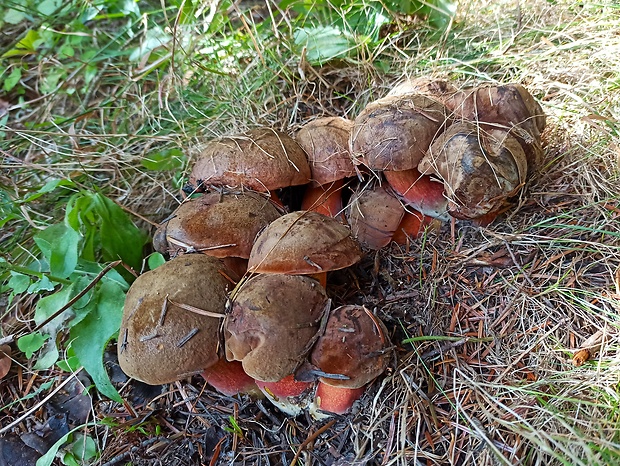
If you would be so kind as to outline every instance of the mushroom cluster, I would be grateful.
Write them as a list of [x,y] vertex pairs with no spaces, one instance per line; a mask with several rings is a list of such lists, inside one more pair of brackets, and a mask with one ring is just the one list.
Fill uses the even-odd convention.
[[[404,244],[451,217],[487,224],[501,212],[539,166],[542,155],[540,137],[546,121],[541,108],[521,85],[487,86],[461,92],[445,82],[418,80],[401,83],[385,97],[369,104],[353,121],[338,117],[318,118],[302,127],[293,137],[267,127],[210,141],[192,149],[197,153],[183,203],[156,230],[152,245],[170,260],[138,277],[128,292],[119,339],[118,351],[121,368],[130,376],[149,384],[167,383],[194,374],[202,374],[210,385],[227,395],[244,392],[265,397],[285,412],[295,415],[306,409],[315,417],[348,411],[364,392],[366,386],[387,369],[392,349],[386,326],[367,309],[352,302],[333,309],[327,273],[355,265],[366,250],[379,249],[393,241]],[[304,187],[300,211],[288,199],[293,186]]]

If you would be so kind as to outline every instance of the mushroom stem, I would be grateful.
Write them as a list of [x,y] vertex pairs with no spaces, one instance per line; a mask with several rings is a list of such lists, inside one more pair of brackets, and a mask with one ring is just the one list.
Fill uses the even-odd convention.
[[323,288],[327,288],[327,272],[322,272],[318,273],[309,275],[310,278],[313,278],[317,280]]
[[317,387],[315,395],[315,406],[317,410],[338,414],[343,414],[350,410],[353,405],[363,394],[366,387],[355,388],[335,387],[319,381]]
[[307,210],[316,212],[337,219],[343,223],[346,223],[343,213],[343,208],[341,191],[344,184],[344,180],[338,180],[328,185],[318,186],[308,186],[305,192],[302,202],[301,210]]
[[406,244],[410,240],[419,237],[424,231],[426,227],[438,228],[441,223],[437,220],[432,218],[410,208],[405,214],[391,240],[399,244]]
[[386,179],[392,188],[400,198],[412,207],[426,215],[443,220],[448,220],[447,209],[447,200],[443,193],[444,189],[443,183],[433,181],[429,175],[424,175],[419,172],[417,168],[401,171],[385,171],[384,174]]
[[294,397],[302,394],[312,386],[312,383],[299,381],[295,380],[292,374],[276,382],[270,382],[256,381],[256,384],[260,390],[278,398]]
[[218,362],[206,369],[201,374],[209,384],[219,392],[225,395],[231,396],[240,393],[257,394],[259,391],[253,378],[246,374],[242,367],[242,364],[238,361],[231,361],[221,358]]

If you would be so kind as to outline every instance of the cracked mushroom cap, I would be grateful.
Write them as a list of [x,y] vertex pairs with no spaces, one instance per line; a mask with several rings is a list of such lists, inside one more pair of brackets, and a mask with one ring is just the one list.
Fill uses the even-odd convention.
[[276,382],[292,374],[307,356],[311,344],[319,328],[320,321],[328,304],[328,299],[324,290],[316,280],[304,276],[292,275],[269,274],[256,276],[243,284],[233,298],[231,309],[225,320],[225,347],[227,359],[241,361],[245,372],[254,379],[265,382]]
[[425,154],[434,138],[443,131],[447,123],[448,110],[437,100],[421,94],[409,94],[405,95],[388,96],[371,103],[363,110],[355,120],[351,135],[350,144],[352,156],[357,163],[361,163],[373,170],[407,170],[416,167]]
[[278,218],[259,234],[253,247],[249,258],[248,271],[256,273],[309,274],[321,273],[344,268],[353,265],[361,259],[361,251],[359,245],[351,236],[350,230],[335,219],[315,212],[307,211],[296,211]]
[[331,378],[326,376],[320,377],[319,381],[331,386],[354,389],[360,388],[367,384],[384,372],[388,365],[390,357],[389,349],[391,344],[387,335],[387,330],[382,322],[362,306],[347,305],[337,308],[331,312],[324,332],[317,341],[311,353],[311,363],[324,373],[342,377]]
[[307,154],[311,170],[313,184],[324,185],[347,177],[356,176],[356,171],[349,150],[349,139],[353,122],[341,117],[324,117],[309,122],[300,129],[294,137],[297,142]]
[[498,130],[482,131],[472,123],[462,122],[453,125],[434,142],[427,155],[420,163],[419,172],[436,175],[444,181],[444,192],[448,200],[448,210],[452,216],[462,219],[475,219],[498,210],[508,198],[516,195],[526,181],[527,171],[527,163],[525,154],[519,142],[506,131]]
[[296,142],[286,134],[270,128],[258,128],[239,135],[224,137],[207,143],[198,148],[199,154],[189,178],[189,183],[197,189],[212,185],[242,187],[259,192],[264,192],[280,188],[309,183],[311,174],[306,154]]
[[126,297],[119,337],[118,352],[120,366],[127,375],[148,384],[157,385],[171,382],[202,371],[218,362],[219,330],[221,318],[202,315],[181,308],[177,304],[187,305],[223,316],[229,283],[220,272],[223,266],[219,260],[202,254],[185,254],[139,276],[131,286]]
[[511,132],[511,136],[516,137],[521,144],[528,161],[528,172],[531,173],[540,166],[544,153],[541,144],[541,135],[546,125],[546,117],[542,108],[530,93],[522,85],[513,83],[499,86],[491,85],[486,85],[471,89],[464,90],[454,94],[446,101],[446,105],[454,112],[456,116],[478,124],[485,130],[497,129]]
[[[228,193],[210,193],[194,199],[188,200],[178,207],[169,221],[163,225],[165,236],[165,251],[158,249],[159,252],[172,252],[180,250],[192,250],[216,257],[235,257],[248,258],[257,233],[281,215],[268,199],[256,193],[247,192],[238,194]],[[161,248],[161,240],[154,245]]]

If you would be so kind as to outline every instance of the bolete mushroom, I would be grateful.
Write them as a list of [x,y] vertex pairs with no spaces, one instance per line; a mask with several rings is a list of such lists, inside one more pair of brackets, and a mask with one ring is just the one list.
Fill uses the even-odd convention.
[[389,244],[404,215],[405,210],[399,200],[379,185],[373,188],[365,187],[354,193],[347,208],[347,214],[352,234],[361,244],[370,249],[377,250]]
[[450,98],[446,99],[446,105],[459,117],[467,121],[474,122],[484,130],[500,129],[508,132],[520,142],[528,162],[528,173],[530,174],[539,167],[544,154],[541,144],[541,136],[546,124],[546,117],[541,107],[532,96],[522,85],[513,83],[504,85],[486,85],[454,93]]
[[294,373],[295,370],[306,358],[328,304],[328,299],[322,286],[315,280],[308,277],[296,275],[268,274],[256,276],[243,283],[233,296],[230,311],[225,320],[225,347],[227,359],[241,361],[245,372],[256,380],[266,382],[276,382]]
[[356,176],[357,172],[352,160],[349,149],[349,139],[352,126],[352,121],[339,117],[324,117],[313,120],[302,127],[295,135],[295,139],[307,154],[312,176],[312,182],[307,188],[302,203],[301,209],[314,211],[343,220],[342,188],[344,178]]
[[347,412],[364,391],[364,387],[385,371],[389,362],[391,346],[385,325],[363,306],[348,305],[337,308],[331,312],[324,331],[314,346],[309,361],[324,374],[320,377],[315,396],[315,409],[340,414]]
[[[161,253],[174,253],[180,250],[201,252],[208,255],[221,258],[232,257],[248,258],[257,234],[281,214],[267,198],[256,193],[245,192],[243,193],[208,193],[196,198],[187,200],[176,209],[167,222],[163,223],[160,229],[165,234],[165,242],[160,238],[161,232],[157,232],[158,244],[155,245]],[[163,244],[166,250],[161,250]]]
[[[126,296],[119,338],[118,355],[121,369],[129,376],[148,384],[156,385],[175,381],[207,369],[218,361],[219,329],[224,313],[229,281],[220,273],[224,267],[219,260],[202,254],[187,254],[173,259],[152,270],[140,275],[131,286]],[[187,306],[203,310],[202,314],[189,311]]]
[[189,183],[198,190],[211,186],[223,186],[242,187],[259,192],[265,192],[285,187],[305,184],[309,182],[311,176],[306,154],[296,142],[288,135],[270,128],[257,128],[242,134],[220,138],[197,147],[198,157],[190,174]]
[[509,132],[501,130],[484,130],[470,122],[461,122],[453,125],[434,142],[428,153],[420,163],[419,168],[421,172],[436,175],[443,180],[445,193],[449,201],[448,210],[452,216],[462,219],[474,219],[499,210],[504,202],[510,197],[514,196],[525,183],[527,174],[527,164],[526,157],[520,144]]
[[[361,259],[361,251],[359,245],[351,236],[350,230],[335,219],[315,212],[305,211],[297,211],[285,215],[275,220],[264,230],[258,236],[251,252],[248,265],[248,271],[255,273],[272,273],[302,275],[324,274],[329,271],[341,269],[353,265]],[[324,276],[320,278],[324,285]]]
[[351,152],[354,160],[374,170],[408,170],[416,167],[428,149],[433,139],[442,132],[448,123],[448,112],[444,105],[437,100],[421,94],[405,94],[407,95],[388,96],[371,103],[362,111],[354,121],[350,142]]

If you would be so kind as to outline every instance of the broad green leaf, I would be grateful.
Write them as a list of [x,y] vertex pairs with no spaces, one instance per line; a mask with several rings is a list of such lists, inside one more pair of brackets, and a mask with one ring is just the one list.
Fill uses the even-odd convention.
[[62,0],[44,0],[38,3],[37,10],[43,15],[48,16],[53,14],[62,4]]
[[11,272],[11,277],[8,282],[8,286],[12,289],[15,294],[23,293],[27,290],[31,283],[31,280],[29,276],[12,271]]
[[128,216],[121,208],[108,198],[98,193],[94,195],[96,210],[101,220],[100,231],[100,239],[103,252],[103,259],[106,261],[113,261],[121,258],[125,263],[138,270],[140,269],[142,261],[142,250],[145,243],[146,237],[133,223]]
[[35,242],[49,262],[51,275],[63,278],[67,277],[74,271],[77,264],[78,256],[78,248],[80,241],[80,236],[75,230],[64,224],[54,224],[34,236]]
[[8,92],[14,88],[21,79],[22,73],[21,67],[16,66],[18,67],[14,67],[10,74],[5,79],[3,85],[3,89]]
[[167,44],[172,40],[171,36],[163,31],[160,27],[156,26],[147,31],[145,36],[140,45],[140,46],[133,49],[128,60],[136,62],[141,60],[146,55],[154,50]]
[[[40,36],[38,32],[34,30],[29,30],[24,38],[17,43],[14,49],[8,51],[1,56],[4,58],[14,56],[20,56],[25,55],[32,54],[36,53],[36,48],[40,41]],[[5,18],[6,21],[6,15]]]
[[73,433],[82,429],[93,426],[95,424],[89,423],[90,424],[81,425],[74,428],[66,434],[53,444],[51,448],[42,456],[36,461],[36,466],[51,466],[53,463],[59,450],[63,445],[69,441]]
[[17,341],[17,345],[20,350],[25,354],[28,359],[32,358],[33,354],[37,351],[42,348],[49,335],[45,335],[45,336],[38,332],[30,334],[20,337]]
[[121,397],[111,383],[103,363],[103,353],[108,342],[114,337],[118,335],[121,321],[125,296],[123,289],[114,282],[107,281],[102,283],[89,306],[91,310],[80,323],[72,327],[70,333],[72,341],[72,347],[81,364],[90,375],[98,390],[107,397],[118,402],[122,402]]
[[163,255],[159,252],[155,252],[150,255],[147,260],[149,269],[153,270],[161,265],[165,263],[165,259]]
[[294,36],[294,41],[297,46],[301,48],[305,48],[306,59],[312,64],[316,64],[320,65],[332,59],[345,57],[348,53],[355,45],[355,40],[351,35],[338,29],[333,27],[321,26],[317,27],[302,28],[295,31]]
[[[77,268],[80,272],[87,273],[93,278],[97,275],[103,270],[104,266],[96,262],[93,262],[80,259]],[[110,281],[115,282],[119,286],[125,291],[130,287],[127,282],[115,269],[110,270],[103,276],[102,281]]]
[[74,440],[72,445],[71,452],[75,457],[80,460],[80,464],[84,464],[90,460],[96,457],[98,452],[96,444],[92,437],[85,435],[81,433],[77,433]]
[[21,23],[26,17],[25,12],[14,9],[9,9],[5,11],[4,16],[4,22],[15,25]]
[[46,342],[40,352],[32,369],[39,370],[44,370],[48,369],[54,365],[58,361],[59,357],[59,352],[55,338],[49,338]]
[[172,149],[159,152],[155,152],[150,154],[141,161],[142,166],[150,170],[158,171],[181,170],[185,162],[185,157],[180,149]]

